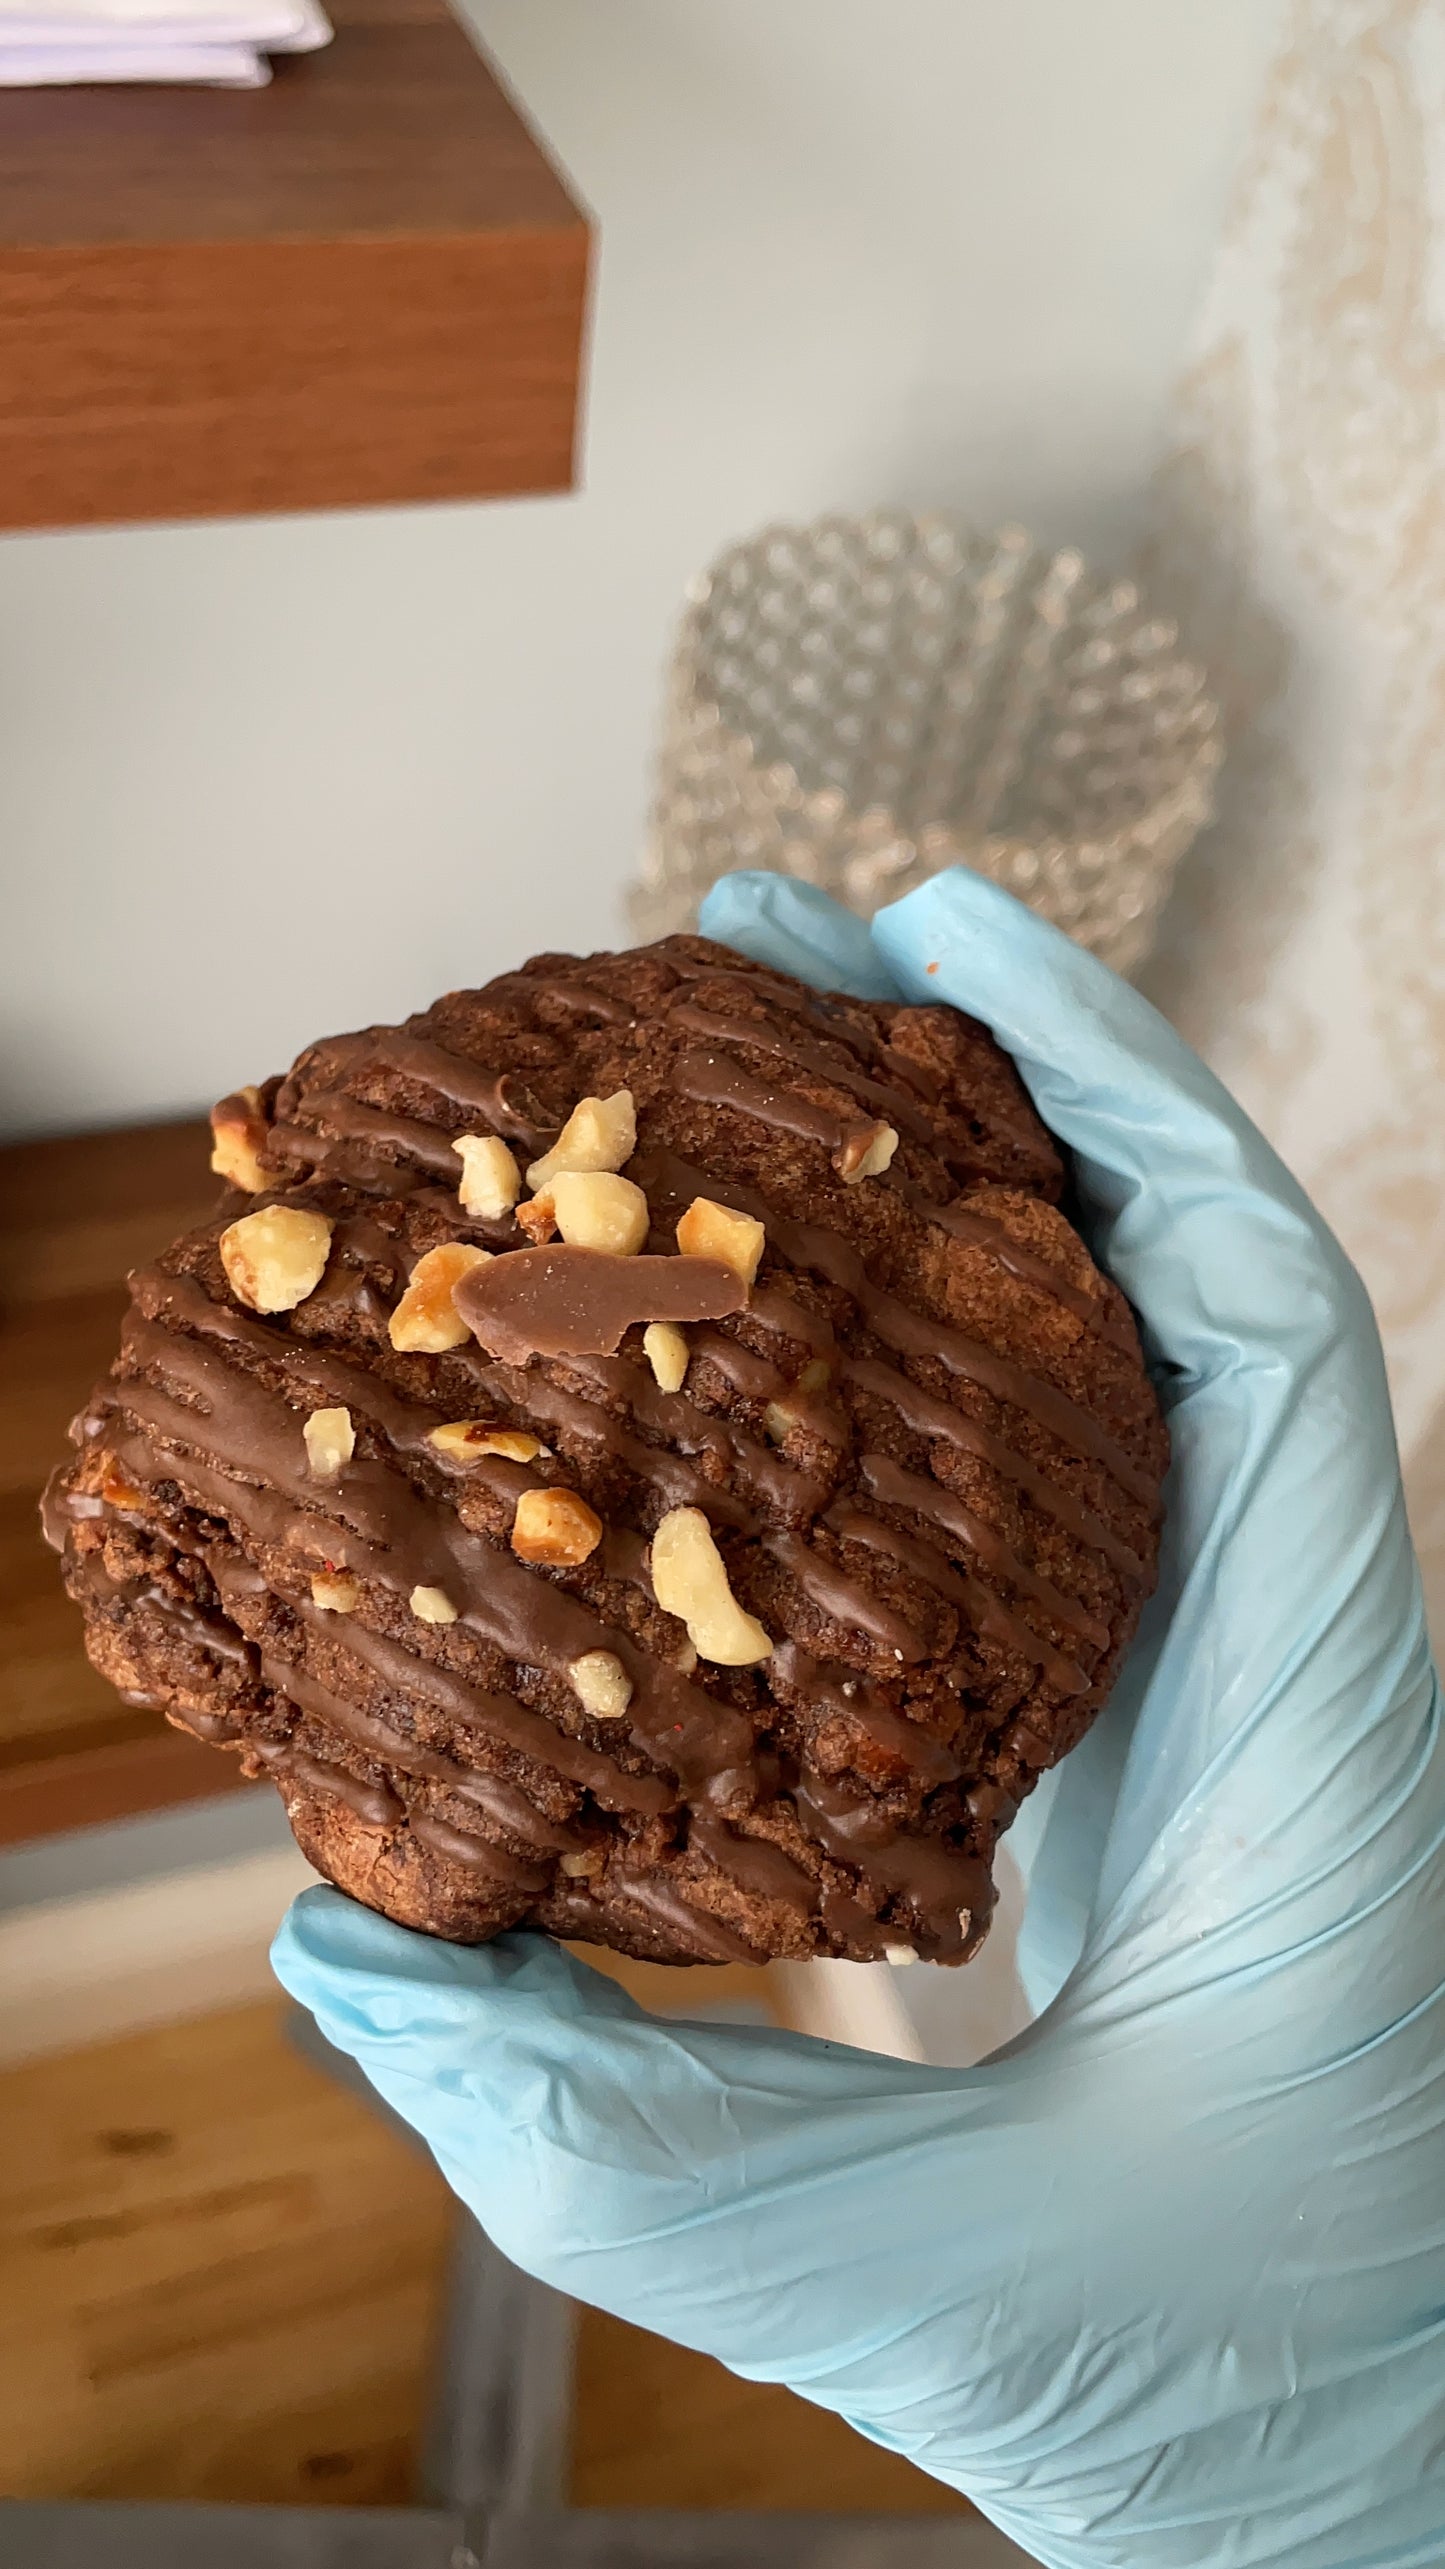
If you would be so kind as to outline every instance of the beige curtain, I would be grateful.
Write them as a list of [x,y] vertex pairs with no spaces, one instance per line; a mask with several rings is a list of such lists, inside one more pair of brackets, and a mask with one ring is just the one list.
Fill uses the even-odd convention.
[[1385,1335],[1412,1510],[1432,1595],[1437,1646],[1445,1645],[1445,17],[1445,0],[1296,0],[1261,104],[1179,406],[1178,442],[1162,474],[1149,584],[1206,659],[1226,707],[1230,743],[1216,823],[1189,859],[1145,984],[1236,1089],[1324,1208],[1369,1283]]

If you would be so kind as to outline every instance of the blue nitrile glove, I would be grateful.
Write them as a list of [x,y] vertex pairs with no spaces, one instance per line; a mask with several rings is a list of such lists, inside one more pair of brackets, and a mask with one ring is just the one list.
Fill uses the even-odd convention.
[[1096,1248],[1142,1314],[1175,1448],[1161,1585],[1105,1719],[1050,1782],[1027,1914],[1028,1967],[1047,2013],[995,2060],[966,2073],[895,2063],[777,2032],[653,2023],[612,1986],[538,1938],[464,1952],[394,1928],[325,1889],[303,1895],[275,1948],[280,1977],[429,2142],[449,2179],[510,2257],[567,2292],[716,2355],[744,2377],[784,2382],[964,2491],[1049,2569],[1286,2563],[1293,2569],[1398,2569],[1445,2559],[1445,1754],[1377,1337],[1363,1288],[1305,1198],[1215,1080],[1135,992],[985,881],[955,871],[883,913],[870,932],[815,893],[764,875],[729,878],[705,905],[708,933],[825,986],[958,1004],[986,1021],[1015,1058],[1046,1122],[1073,1146]]

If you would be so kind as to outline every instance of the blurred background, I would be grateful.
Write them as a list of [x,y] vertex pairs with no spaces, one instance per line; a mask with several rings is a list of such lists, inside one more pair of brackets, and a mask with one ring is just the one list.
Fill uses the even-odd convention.
[[[889,502],[1024,523],[1112,565],[1141,537],[1177,380],[1270,44],[1270,8],[1227,0],[1205,12],[1107,0],[1098,7],[860,0],[491,0],[472,21],[596,220],[596,266],[579,491],[538,501],[29,539],[7,552],[3,825],[23,909],[6,944],[7,1101],[13,1131],[50,1131],[187,1111],[291,1058],[320,1028],[392,1017],[565,934],[580,949],[616,940],[642,837],[666,650],[687,581],[726,541],[765,521]],[[64,1013],[33,966],[64,957]]]
[[[451,2229],[435,2177],[287,2037],[265,1975],[267,1932],[303,1870],[266,1791],[222,1791],[217,1761],[125,1712],[88,1671],[32,1511],[70,1409],[109,1357],[125,1269],[209,1201],[198,1113],[324,1031],[402,1014],[543,947],[617,943],[647,843],[669,656],[687,588],[723,548],[770,524],[885,510],[1028,528],[1047,559],[1072,549],[1177,633],[1217,711],[1213,819],[1183,852],[1135,975],[1239,1092],[1340,1230],[1380,1309],[1426,1582],[1445,1625],[1445,885],[1445,282],[1445,9],[1440,0],[1093,0],[473,0],[469,21],[594,226],[574,487],[537,494],[132,525],[36,526],[0,541],[0,788],[9,932],[2,949],[5,1702],[0,1717],[0,2298],[26,2318],[0,2362],[0,2490],[16,2496],[406,2504],[414,2497]],[[565,2468],[576,2504],[940,2509],[952,2500],[810,2411],[586,2322]],[[916,2054],[973,2058],[1018,2021],[1006,1939],[942,2001],[926,1972],[710,1977],[710,1999]],[[126,436],[123,382],[99,409],[102,436]],[[0,174],[0,236],[25,238]]]

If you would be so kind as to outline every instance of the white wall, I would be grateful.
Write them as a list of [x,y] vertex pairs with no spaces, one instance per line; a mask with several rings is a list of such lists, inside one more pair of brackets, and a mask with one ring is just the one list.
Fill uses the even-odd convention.
[[8,1129],[40,1131],[179,1111],[278,1066],[319,1031],[404,1011],[543,945],[608,941],[639,840],[660,666],[683,581],[726,538],[769,516],[893,500],[1024,519],[1105,555],[1129,542],[1249,108],[1278,23],[1271,0],[476,0],[476,22],[595,210],[603,233],[585,496],[568,500],[234,525],[17,538],[0,545],[0,840],[10,881],[0,973],[0,1112]]

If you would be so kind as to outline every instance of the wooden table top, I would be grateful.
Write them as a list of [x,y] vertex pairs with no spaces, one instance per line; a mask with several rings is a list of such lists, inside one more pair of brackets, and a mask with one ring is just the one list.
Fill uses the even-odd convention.
[[[273,2001],[0,2070],[0,2294],[13,2361],[0,2364],[0,2486],[11,2496],[317,2505],[414,2503],[419,2432],[427,2399],[452,2208],[440,2173],[347,2090],[333,2084],[285,2041],[281,2005]],[[580,2313],[569,2501],[575,2507],[747,2508],[969,2516],[964,2500],[778,2386],[742,2381],[716,2363],[597,2312]],[[739,1975],[619,1969],[642,2003],[684,2004],[696,1977],[716,2002]]]

